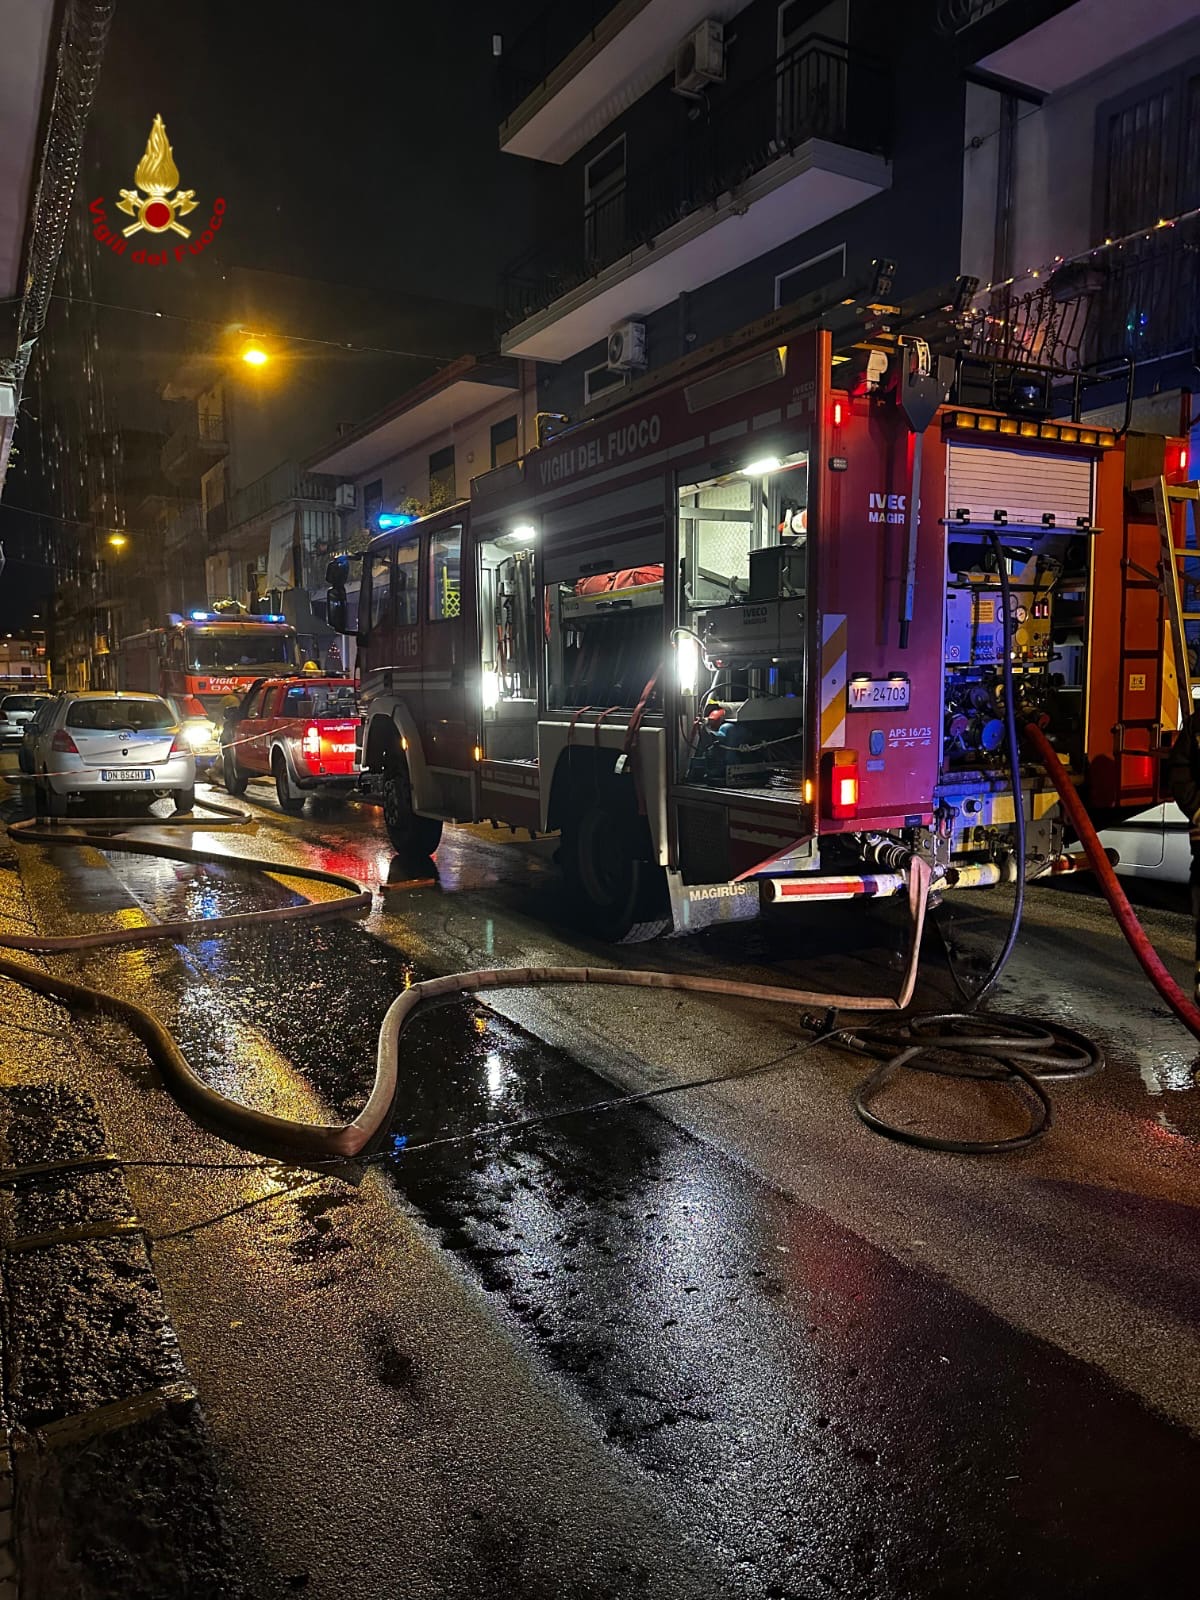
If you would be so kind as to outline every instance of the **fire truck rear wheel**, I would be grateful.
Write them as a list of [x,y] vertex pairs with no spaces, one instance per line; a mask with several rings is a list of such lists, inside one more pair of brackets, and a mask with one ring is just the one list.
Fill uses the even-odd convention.
[[390,843],[397,855],[424,858],[432,855],[440,843],[443,825],[441,820],[419,816],[413,809],[411,783],[406,765],[402,763],[392,763],[385,774],[381,789],[383,818]]
[[245,793],[250,777],[239,768],[236,757],[230,749],[226,748],[223,752],[222,763],[222,776],[225,789],[231,796],[240,796]]
[[666,881],[661,867],[649,859],[649,842],[644,821],[631,807],[617,806],[594,800],[581,800],[566,819],[562,832],[561,864],[573,905],[588,930],[607,940],[619,940],[639,923],[653,920],[662,914],[666,901]]
[[287,767],[286,759],[281,751],[277,749],[272,758],[272,771],[275,782],[278,803],[282,811],[290,815],[299,815],[304,809],[306,797],[303,793],[293,787]]

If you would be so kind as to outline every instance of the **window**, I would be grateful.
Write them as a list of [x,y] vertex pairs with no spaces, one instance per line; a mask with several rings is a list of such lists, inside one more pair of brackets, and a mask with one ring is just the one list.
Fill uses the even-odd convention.
[[517,416],[513,416],[491,425],[491,465],[493,469],[518,459],[517,435]]
[[812,136],[834,138],[845,125],[847,56],[845,46],[849,36],[849,0],[787,0],[779,6],[777,44],[779,63],[776,88],[777,134],[780,141],[793,145]]
[[383,487],[382,478],[363,485],[363,497],[362,501],[364,524],[368,529],[375,530],[375,519],[382,508],[383,500]]
[[604,264],[622,252],[626,231],[626,140],[623,134],[588,162],[584,169],[584,203],[585,251],[590,258]]
[[171,706],[164,700],[156,697],[144,699],[104,699],[75,701],[67,711],[66,726],[77,730],[115,732],[128,729],[134,732],[171,729],[177,720]]
[[586,370],[584,374],[584,404],[587,405],[602,394],[618,387],[625,387],[629,381],[629,374],[610,370],[605,362]]
[[419,537],[414,537],[397,545],[395,549],[395,565],[393,578],[395,620],[397,627],[414,626],[419,623],[419,560],[420,544]]
[[1090,317],[1089,336],[1093,361],[1117,357],[1154,358],[1192,343],[1195,298],[1194,255],[1177,230],[1156,230],[1155,223],[1196,207],[1200,194],[1200,63],[1195,60],[1098,108],[1094,228],[1101,237],[1122,237],[1145,227],[1146,235],[1130,241],[1110,260],[1096,315]]
[[374,631],[390,623],[389,607],[392,554],[391,548],[384,548],[372,555],[370,573],[370,597],[369,630]]
[[455,492],[455,457],[454,446],[452,445],[429,455],[429,499],[431,508],[435,509],[452,503],[456,497]]
[[431,622],[457,618],[460,613],[460,584],[461,526],[456,525],[439,534],[431,535],[429,551],[429,615]]
[[1099,157],[1103,176],[1098,229],[1106,237],[1119,237],[1196,205],[1200,186],[1200,135],[1197,130],[1197,117],[1200,112],[1200,73],[1195,62],[1101,107],[1098,114]]
[[293,664],[293,638],[284,631],[264,633],[221,626],[216,628],[188,628],[187,633],[190,658],[188,669],[195,672],[224,671],[241,667]]
[[251,720],[260,718],[263,712],[264,702],[267,691],[266,687],[260,686],[252,691],[243,703],[240,713],[242,720]]
[[829,286],[846,275],[846,247],[844,243],[831,250],[805,261],[777,276],[775,282],[775,309],[794,302],[822,288]]
[[287,690],[280,714],[290,717],[349,718],[357,715],[357,703],[353,684],[333,686],[316,685],[296,686]]

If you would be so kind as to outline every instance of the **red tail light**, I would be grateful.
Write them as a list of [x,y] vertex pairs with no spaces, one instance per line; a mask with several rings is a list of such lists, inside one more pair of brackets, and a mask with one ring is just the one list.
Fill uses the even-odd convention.
[[173,738],[171,746],[168,754],[168,760],[178,756],[191,754],[190,748],[180,734],[176,734]]
[[51,741],[51,749],[56,752],[78,754],[78,747],[70,734],[64,728],[55,732]]
[[859,768],[857,751],[836,750],[829,753],[832,758],[826,768],[825,799],[826,814],[834,820],[853,819],[857,814],[859,799]]
[[320,756],[320,735],[319,728],[311,723],[306,729],[302,741],[302,751],[307,756]]

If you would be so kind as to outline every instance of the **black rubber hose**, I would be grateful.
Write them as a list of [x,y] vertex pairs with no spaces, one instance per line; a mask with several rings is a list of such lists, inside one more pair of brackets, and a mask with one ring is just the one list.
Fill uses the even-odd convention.
[[[864,1027],[838,1041],[839,1047],[877,1058],[880,1063],[854,1091],[853,1104],[860,1119],[877,1134],[915,1148],[970,1155],[1003,1154],[1027,1147],[1051,1126],[1053,1106],[1042,1084],[1049,1079],[1087,1078],[1102,1068],[1104,1058],[1098,1046],[1084,1035],[1061,1024],[1036,1022],[1021,1017],[1001,1014],[941,1013]],[[905,1067],[924,1073],[994,1082],[1008,1088],[1029,1113],[1028,1125],[1015,1135],[990,1139],[945,1138],[916,1132],[883,1119],[870,1107],[874,1096]]]

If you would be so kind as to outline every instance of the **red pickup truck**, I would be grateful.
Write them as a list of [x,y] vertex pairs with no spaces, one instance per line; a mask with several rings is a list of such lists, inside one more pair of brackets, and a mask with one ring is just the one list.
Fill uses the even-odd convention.
[[253,683],[239,704],[226,713],[221,733],[222,767],[225,787],[230,794],[241,795],[252,778],[273,777],[281,810],[298,815],[310,794],[353,790],[357,782],[356,738],[359,720],[354,681],[345,677],[308,676],[264,679]]

